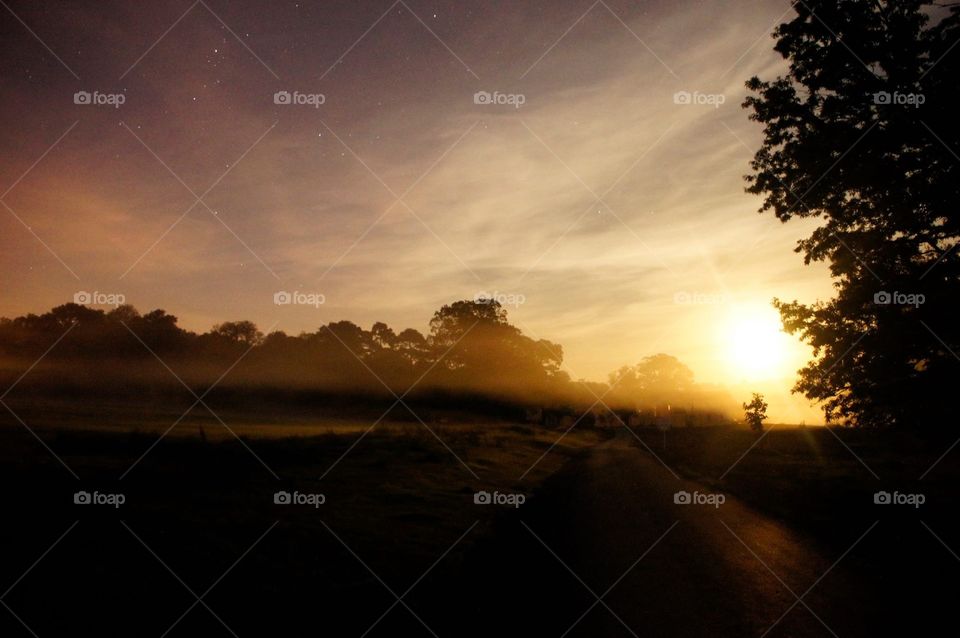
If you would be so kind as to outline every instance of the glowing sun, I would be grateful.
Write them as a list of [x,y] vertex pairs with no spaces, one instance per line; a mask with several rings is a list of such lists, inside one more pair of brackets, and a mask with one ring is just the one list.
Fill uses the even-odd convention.
[[732,372],[745,380],[762,380],[779,376],[787,371],[789,337],[783,332],[779,316],[775,309],[767,307],[739,308],[732,312],[723,336],[726,347],[726,357]]

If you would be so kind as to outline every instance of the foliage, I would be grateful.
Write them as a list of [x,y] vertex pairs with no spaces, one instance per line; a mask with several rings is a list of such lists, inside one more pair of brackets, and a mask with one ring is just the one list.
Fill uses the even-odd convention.
[[772,211],[778,219],[815,218],[822,223],[796,246],[806,262],[827,261],[837,296],[811,305],[774,300],[788,332],[797,334],[813,347],[814,359],[801,371],[795,390],[823,403],[826,417],[861,425],[878,426],[947,423],[946,397],[956,381],[960,340],[954,311],[960,294],[960,267],[957,204],[960,199],[960,132],[957,121],[959,54],[950,51],[960,37],[960,9],[912,0],[882,1],[818,0],[794,4],[797,17],[777,28],[775,50],[789,61],[789,73],[772,81],[751,78],[746,86],[754,93],[744,101],[752,119],[764,125],[763,142],[752,162],[747,191],[764,196],[761,212]]
[[527,336],[509,322],[506,311],[496,302],[459,301],[439,308],[432,317],[428,335],[409,327],[398,332],[378,321],[368,330],[349,321],[335,321],[295,336],[279,331],[264,335],[252,321],[224,321],[202,335],[181,328],[175,316],[158,309],[142,315],[132,306],[121,306],[108,312],[75,304],[60,305],[47,313],[0,320],[0,360],[6,361],[11,384],[24,368],[32,371],[18,386],[21,392],[31,388],[60,393],[72,388],[82,393],[92,388],[136,394],[146,391],[183,390],[171,372],[192,387],[208,387],[216,381],[218,390],[231,389],[374,396],[391,398],[413,389],[419,394],[452,393],[514,404],[573,407],[585,412],[610,390],[616,391],[603,402],[615,409],[650,407],[682,399],[682,409],[718,403],[697,388],[691,371],[674,357],[660,353],[642,360],[613,385],[572,381],[562,368],[564,351],[560,344]]
[[671,392],[682,392],[692,388],[694,384],[694,376],[692,371],[675,357],[661,353],[651,356],[647,356],[634,366],[624,366],[609,375],[610,385],[616,385],[630,392],[641,393],[663,394]]
[[743,403],[742,406],[745,412],[745,420],[752,430],[759,433],[763,431],[763,422],[767,417],[766,411],[769,406],[765,401],[763,395],[756,393],[752,393],[752,400],[748,403]]

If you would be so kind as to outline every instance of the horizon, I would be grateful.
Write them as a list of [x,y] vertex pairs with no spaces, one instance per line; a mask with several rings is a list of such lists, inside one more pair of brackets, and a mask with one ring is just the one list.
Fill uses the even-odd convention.
[[[805,220],[786,225],[757,211],[762,198],[744,193],[744,175],[761,132],[740,107],[747,77],[782,72],[785,63],[768,46],[770,31],[790,10],[780,2],[726,3],[727,28],[718,30],[697,4],[533,3],[511,9],[515,18],[498,34],[485,27],[500,10],[493,5],[458,11],[451,6],[332,7],[280,6],[264,17],[239,4],[219,16],[199,4],[188,10],[153,5],[137,17],[117,6],[115,16],[99,9],[90,25],[47,10],[39,37],[59,40],[56,60],[23,28],[4,45],[8,65],[39,56],[45,62],[11,74],[3,116],[21,125],[0,138],[0,150],[17,160],[0,170],[5,205],[0,266],[13,283],[0,304],[0,315],[17,315],[66,302],[79,290],[121,294],[136,307],[165,308],[193,331],[239,317],[295,333],[334,320],[419,327],[440,304],[490,291],[526,301],[511,308],[511,319],[525,332],[564,343],[566,368],[574,378],[603,379],[609,371],[660,351],[674,354],[692,368],[700,382],[760,390],[771,396],[771,413],[786,421],[822,421],[820,410],[789,391],[809,351],[793,337],[783,338],[781,359],[761,372],[738,365],[727,344],[751,317],[770,316],[773,296],[810,302],[831,294],[825,265],[805,266],[792,249],[813,225]],[[319,309],[273,306],[272,295],[281,289],[325,296]],[[105,28],[121,39],[107,56],[89,32]],[[75,103],[77,93],[123,96],[120,104]],[[300,23],[339,25],[320,43]],[[159,41],[147,24],[173,24],[173,30]],[[121,36],[120,24],[139,26]],[[401,44],[407,56],[390,55]]]
[[[816,413],[821,416],[809,420],[800,413],[800,418],[791,419],[788,415],[785,419],[783,404],[798,401],[797,396],[784,394],[778,383],[787,379],[766,378],[760,381],[744,379],[738,382],[719,383],[698,379],[694,371],[694,380],[698,387],[705,389],[713,389],[725,392],[736,404],[741,398],[748,397],[752,392],[759,391],[772,401],[771,406],[770,417],[775,425],[824,426],[821,413]],[[133,308],[141,315],[157,311],[161,311],[178,318],[177,325],[182,329],[198,335],[211,334],[222,323],[249,321],[239,317],[216,323],[204,329],[195,329],[184,325],[177,314],[165,308],[147,309],[142,310],[126,302],[126,298],[102,296],[101,301],[109,301],[116,305],[108,305],[82,302],[86,300],[94,299],[103,294],[98,291],[78,291],[71,303],[93,310],[106,313],[122,306]],[[345,318],[334,318],[319,325],[313,330],[308,329],[295,332],[286,331],[276,322],[271,326],[262,326],[253,321],[255,327],[262,330],[264,337],[280,333],[293,337],[318,333],[325,327],[338,322],[352,323],[363,329],[364,325]],[[570,368],[565,362],[560,366],[561,370],[568,373],[573,383],[596,383],[610,385],[610,375],[615,373],[621,366],[634,366],[645,357],[661,354],[671,355],[671,353],[662,351],[645,353],[638,357],[636,361],[624,362],[615,366],[596,379],[576,377],[570,373]],[[397,334],[408,328],[428,335],[423,327],[407,326],[387,326]],[[548,335],[531,334],[517,326],[526,336],[535,340],[544,339],[552,341]],[[296,292],[278,291],[276,294],[296,298]],[[730,346],[731,351],[736,350],[737,344],[735,340]],[[296,302],[284,301],[276,305],[281,306]],[[564,351],[566,359],[566,349],[563,343],[558,343]],[[504,307],[509,321],[509,308]],[[0,317],[0,319],[14,319],[14,317]],[[377,322],[370,322],[370,329]],[[324,303],[320,299],[317,308]],[[41,315],[45,312],[27,314]],[[692,407],[698,407],[695,401]]]

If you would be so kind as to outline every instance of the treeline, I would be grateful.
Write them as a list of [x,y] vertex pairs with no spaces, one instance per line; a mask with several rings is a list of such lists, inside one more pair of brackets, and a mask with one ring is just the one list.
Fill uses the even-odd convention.
[[684,414],[727,411],[729,401],[721,394],[697,387],[689,370],[673,357],[657,355],[612,374],[608,383],[573,382],[562,368],[563,346],[546,340],[533,340],[508,322],[506,310],[496,302],[457,301],[434,312],[427,335],[410,328],[398,333],[379,321],[368,330],[348,321],[336,321],[294,336],[278,330],[265,335],[250,321],[224,322],[201,334],[181,329],[176,317],[158,309],[142,315],[129,304],[105,311],[76,304],[65,304],[43,314],[0,319],[0,371],[5,388],[17,381],[17,393],[60,396],[96,393],[120,398],[139,396],[161,398],[172,392],[184,392],[181,381],[199,394],[215,384],[217,394],[279,398],[294,402],[385,400],[407,395],[405,400],[458,406],[521,410],[533,407],[584,411],[593,404],[595,412],[607,405],[614,409],[662,413],[681,408]]

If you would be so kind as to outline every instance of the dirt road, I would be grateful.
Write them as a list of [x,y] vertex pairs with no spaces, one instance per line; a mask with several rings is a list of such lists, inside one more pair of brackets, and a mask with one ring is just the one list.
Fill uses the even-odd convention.
[[[593,449],[558,473],[490,548],[471,567],[476,580],[465,591],[476,635],[609,636],[859,636],[871,634],[867,590],[844,567],[861,547],[858,540],[871,526],[850,534],[848,554],[824,555],[807,539],[741,503],[731,495],[720,495],[698,483],[682,480],[624,433]],[[690,494],[691,504],[676,503],[678,493]]]

